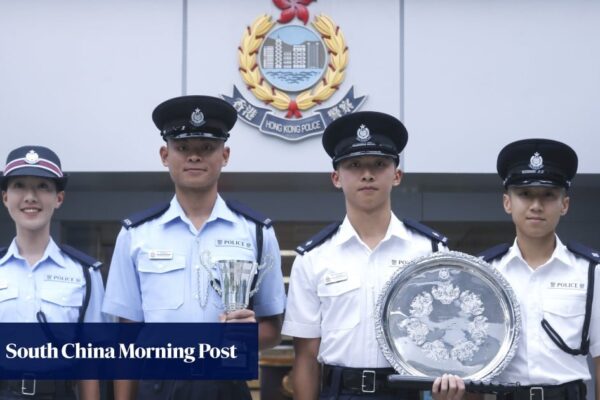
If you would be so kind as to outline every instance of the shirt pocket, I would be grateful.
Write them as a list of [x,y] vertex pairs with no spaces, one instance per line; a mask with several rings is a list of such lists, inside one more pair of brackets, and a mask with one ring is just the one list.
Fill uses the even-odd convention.
[[18,315],[17,305],[18,301],[17,302],[19,291],[17,285],[0,290],[0,320],[5,321],[15,321],[16,315]]
[[11,300],[16,299],[18,296],[18,287],[16,286],[11,286],[13,287],[9,287],[0,290],[0,303]]
[[46,282],[41,288],[39,294],[41,301],[41,310],[44,314],[48,322],[75,322],[78,320],[81,306],[82,306],[85,293],[85,287],[79,285],[54,283],[50,282]]
[[183,304],[184,296],[185,272],[185,256],[175,256],[169,260],[151,260],[144,258],[140,259],[138,263],[138,270],[140,274],[140,282],[142,297],[142,309],[147,310],[177,309]]
[[[581,343],[581,336],[585,315],[585,310],[586,298],[585,294],[573,295],[554,296],[544,299],[543,310],[543,316],[546,320],[565,342],[570,348],[579,348]],[[546,345],[552,348],[557,347],[544,329],[540,327],[543,340]]]
[[318,283],[317,292],[321,302],[321,311],[322,317],[321,326],[324,331],[345,330],[353,328],[360,322],[361,305],[360,302],[360,282],[358,277],[351,276],[346,280],[327,284],[324,282]]

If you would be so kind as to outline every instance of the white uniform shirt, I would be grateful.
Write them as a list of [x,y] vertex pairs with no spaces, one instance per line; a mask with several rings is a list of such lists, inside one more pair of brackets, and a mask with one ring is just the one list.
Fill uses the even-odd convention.
[[[585,355],[575,356],[565,353],[556,346],[541,326],[541,322],[544,317],[571,348],[580,348],[584,317],[587,287],[588,261],[570,252],[556,236],[556,247],[551,257],[545,264],[533,269],[524,260],[516,241],[504,257],[491,263],[499,269],[507,279],[513,288],[520,305],[522,320],[521,338],[514,358],[497,380],[503,382],[519,382],[523,385],[560,384],[579,379],[591,379]],[[590,352],[593,357],[600,356],[600,288],[600,269],[596,267],[594,298],[590,330]]]
[[361,239],[346,217],[337,232],[321,245],[303,255],[297,256],[292,269],[285,317],[282,333],[299,338],[321,338],[318,359],[322,363],[349,367],[378,368],[391,367],[381,352],[376,337],[374,319],[376,303],[383,286],[396,270],[412,259],[432,253],[431,239],[409,230],[393,214],[385,238],[372,251]]

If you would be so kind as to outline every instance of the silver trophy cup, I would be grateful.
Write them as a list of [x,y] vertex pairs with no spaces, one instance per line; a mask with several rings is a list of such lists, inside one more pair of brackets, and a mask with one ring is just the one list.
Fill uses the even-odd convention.
[[[247,308],[251,297],[257,292],[265,274],[273,266],[273,258],[265,255],[263,265],[253,261],[229,259],[218,260],[214,260],[211,256],[210,252],[206,251],[201,254],[200,259],[202,265],[208,272],[210,276],[212,286],[222,298],[225,310],[227,312],[243,309]],[[252,284],[257,273],[258,274],[255,286],[252,290]]]

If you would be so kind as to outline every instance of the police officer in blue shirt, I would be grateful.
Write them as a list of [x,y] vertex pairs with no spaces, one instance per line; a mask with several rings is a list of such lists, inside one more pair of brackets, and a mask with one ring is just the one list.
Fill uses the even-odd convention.
[[[73,248],[65,245],[57,245],[50,236],[51,215],[63,204],[67,179],[62,170],[59,158],[52,150],[41,146],[22,146],[10,152],[0,182],[3,202],[16,226],[16,236],[8,248],[0,248],[0,322],[104,322],[101,310],[104,289],[99,269],[101,263]],[[51,399],[74,399],[75,395],[71,383],[66,381],[35,380],[33,376],[28,375],[28,379],[0,382],[0,399],[38,398]],[[79,385],[80,398],[97,399],[99,394],[97,381],[81,381]]]
[[[221,170],[229,162],[230,148],[224,145],[237,118],[235,110],[226,102],[220,99],[206,96],[186,96],[171,99],[157,106],[153,113],[153,119],[166,143],[160,150],[161,162],[168,168],[175,187],[175,195],[170,202],[142,212],[125,219],[117,240],[109,274],[103,310],[124,320],[154,322],[259,322],[259,348],[272,347],[280,341],[281,316],[284,308],[285,298],[278,245],[270,220],[240,204],[223,200],[218,193],[217,186]],[[225,313],[222,300],[210,284],[210,275],[202,265],[201,256],[208,253],[214,259],[232,259],[264,262],[265,256],[274,260],[274,266],[264,273],[258,292],[252,299],[252,308]],[[139,385],[138,398],[165,399],[190,399],[194,398],[221,399],[251,398],[245,383],[228,381],[164,382],[142,381]],[[117,398],[130,398],[136,387],[130,382],[120,382],[115,386]]]

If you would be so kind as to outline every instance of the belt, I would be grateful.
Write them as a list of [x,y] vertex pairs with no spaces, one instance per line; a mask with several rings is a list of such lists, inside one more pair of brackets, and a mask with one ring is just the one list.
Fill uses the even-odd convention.
[[397,392],[397,389],[389,386],[387,380],[388,375],[396,373],[392,368],[370,368],[365,369],[323,365],[323,389],[338,392],[345,391],[355,393],[388,393]]
[[24,374],[22,380],[10,380],[0,381],[0,389],[7,390],[20,397],[42,399],[52,399],[57,395],[65,395],[69,390],[70,381],[60,380],[36,380],[35,375],[29,374]]
[[583,381],[578,380],[559,385],[547,386],[516,386],[509,392],[505,394],[503,398],[507,400],[586,400],[586,386]]

